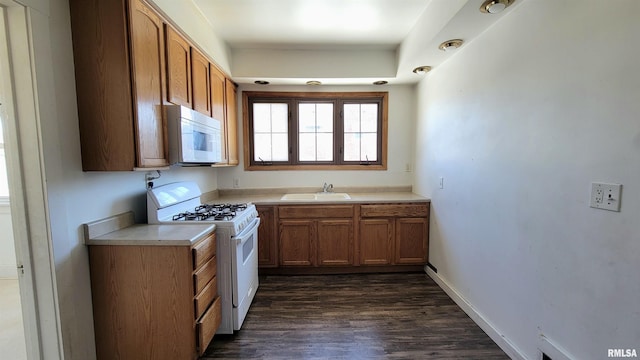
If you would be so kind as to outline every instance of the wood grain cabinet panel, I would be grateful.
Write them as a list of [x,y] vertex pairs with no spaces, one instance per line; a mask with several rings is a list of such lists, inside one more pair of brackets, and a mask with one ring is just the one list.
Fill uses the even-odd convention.
[[258,263],[260,268],[277,267],[278,263],[277,254],[278,254],[277,245],[277,237],[275,215],[275,208],[272,206],[256,206],[257,211],[261,221],[258,230]]
[[165,60],[164,56],[165,42],[162,18],[143,0],[70,0],[70,9],[72,28],[75,76],[76,83],[83,171],[128,171],[138,168],[154,168],[169,166],[167,140],[166,121],[162,108],[166,94]]
[[238,165],[239,163],[238,143],[237,122],[237,85],[227,78],[225,80],[225,91],[226,127],[226,142],[228,165]]
[[310,220],[280,220],[279,229],[280,252],[279,257],[281,266],[311,266],[315,265],[316,252],[315,249],[315,236],[316,226],[314,221]]
[[208,116],[211,116],[211,105],[210,92],[211,88],[210,83],[210,73],[209,62],[207,58],[195,48],[191,47],[191,64],[192,86],[193,109]]
[[318,220],[317,225],[317,262],[319,266],[347,266],[353,264],[353,220],[349,219],[337,219],[335,220]]
[[393,236],[394,222],[390,219],[365,219],[360,221],[360,263],[363,265],[388,265],[392,263],[393,255]]
[[[174,246],[97,245],[89,247],[90,270],[97,359],[145,359],[154,360],[195,359],[205,351],[220,323],[220,298],[217,293],[217,279],[215,275],[215,255],[199,267],[194,267],[194,249],[189,246]],[[208,236],[195,245],[200,248],[210,248],[206,242],[215,242],[213,236]]]
[[395,220],[395,264],[426,264],[428,257],[428,249],[427,245],[428,233],[428,218],[399,218]]
[[354,244],[353,227],[354,205],[330,205],[314,206],[301,205],[297,206],[282,206],[278,207],[279,231],[280,266],[341,266],[353,264]]
[[167,24],[165,25],[166,37],[167,80],[167,101],[177,105],[182,105],[191,108],[192,104],[191,71],[191,49],[190,45],[177,31]]
[[[361,233],[360,237],[361,247],[361,264],[369,264],[418,265],[426,264],[428,257],[428,228],[429,204],[424,202],[419,204],[371,204],[361,205],[360,211],[361,221]],[[388,240],[386,244],[389,254],[383,259],[379,257],[382,252],[383,232]]]

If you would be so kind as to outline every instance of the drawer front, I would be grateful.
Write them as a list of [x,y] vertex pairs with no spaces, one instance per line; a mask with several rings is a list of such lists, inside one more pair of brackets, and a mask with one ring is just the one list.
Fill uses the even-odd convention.
[[370,204],[368,205],[361,205],[361,217],[424,217],[428,216],[429,212],[428,204],[375,204],[377,205]]
[[215,256],[214,256],[194,273],[194,283],[195,295],[200,293],[203,289],[211,280],[216,274],[217,268],[217,260]]
[[215,276],[204,288],[201,292],[197,294],[194,301],[195,311],[195,319],[199,319],[211,303],[218,295],[218,290],[217,277]]
[[216,239],[215,232],[208,236],[208,237],[194,245],[193,250],[193,259],[194,269],[197,269],[201,266],[207,261],[215,255],[216,251]]
[[200,319],[196,324],[198,336],[199,355],[203,355],[219,327],[221,320],[221,298],[217,297],[213,304]]
[[317,205],[313,206],[279,206],[279,219],[288,219],[303,218],[307,219],[312,218],[352,218],[354,215],[354,205]]

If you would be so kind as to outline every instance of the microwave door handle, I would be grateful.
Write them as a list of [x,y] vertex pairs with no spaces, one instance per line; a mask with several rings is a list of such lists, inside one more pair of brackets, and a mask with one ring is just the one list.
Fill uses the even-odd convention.
[[260,218],[255,218],[251,225],[244,229],[245,230],[234,238],[237,244],[237,246],[239,246],[246,242],[247,240],[251,238],[251,234],[257,229],[260,223]]

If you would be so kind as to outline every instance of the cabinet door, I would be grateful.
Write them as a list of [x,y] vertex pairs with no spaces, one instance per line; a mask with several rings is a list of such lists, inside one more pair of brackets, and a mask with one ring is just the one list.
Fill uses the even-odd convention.
[[315,265],[314,261],[315,257],[315,222],[310,220],[281,220],[279,225],[280,251],[280,265],[285,266],[311,266]]
[[226,133],[227,144],[228,164],[231,165],[239,165],[237,133],[237,113],[236,86],[232,81],[227,78],[225,81],[225,86],[226,94],[225,98],[226,106],[226,126],[227,124]]
[[395,264],[425,264],[427,260],[428,248],[427,250],[428,227],[428,218],[397,218],[395,226]]
[[165,25],[166,33],[166,38],[167,76],[167,100],[172,103],[192,108],[191,87],[191,66],[190,45],[178,32],[168,25]]
[[225,98],[226,94],[225,87],[225,83],[226,79],[223,73],[214,65],[210,64],[211,101],[212,117],[220,121],[222,138],[222,156],[221,163],[228,164],[228,143],[226,135],[227,131],[225,104]]
[[165,94],[165,76],[163,24],[161,18],[144,3],[140,0],[132,0],[131,5],[131,53],[134,88],[137,161],[137,167],[157,167],[168,166],[168,154],[166,121],[162,107]]
[[318,235],[317,242],[317,253],[318,265],[323,266],[344,266],[353,264],[353,220],[339,219],[341,220],[317,220]]
[[258,230],[258,263],[259,267],[277,267],[278,263],[277,258],[277,252],[275,228],[275,211],[273,207],[269,206],[257,206],[258,215],[261,220]]
[[393,219],[364,219],[360,221],[360,234],[359,238],[360,244],[360,263],[363,265],[386,265],[391,264],[393,251]]
[[192,47],[191,50],[191,63],[192,85],[192,89],[193,109],[208,116],[211,116],[210,85],[209,62],[199,51]]

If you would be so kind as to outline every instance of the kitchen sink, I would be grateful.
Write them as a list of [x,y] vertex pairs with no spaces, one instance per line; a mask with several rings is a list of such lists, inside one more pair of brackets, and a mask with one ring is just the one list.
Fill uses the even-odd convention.
[[281,197],[281,200],[302,200],[300,201],[308,200],[306,201],[313,200],[325,201],[338,200],[346,200],[352,198],[346,193],[320,192],[318,193],[306,193],[290,194],[286,194]]
[[346,193],[331,193],[333,192],[321,193],[320,192],[315,194],[316,196],[316,200],[342,200],[351,199],[351,197]]

